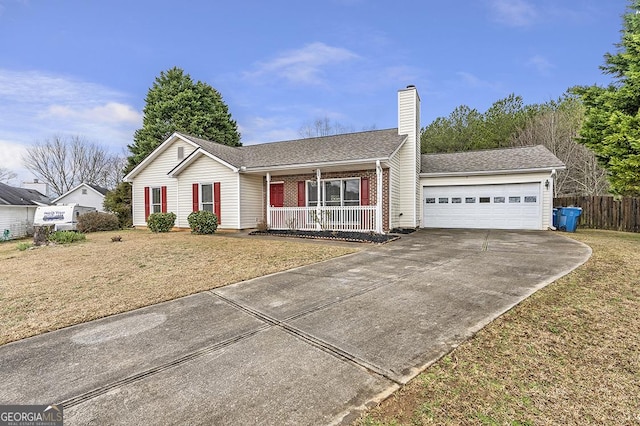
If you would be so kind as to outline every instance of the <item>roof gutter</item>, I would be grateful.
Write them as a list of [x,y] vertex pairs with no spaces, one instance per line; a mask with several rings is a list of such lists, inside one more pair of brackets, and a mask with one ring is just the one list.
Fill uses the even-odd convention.
[[543,172],[550,172],[554,170],[563,170],[567,167],[563,165],[564,166],[546,167],[541,168],[521,169],[493,170],[483,171],[450,172],[424,173],[420,173],[420,177],[445,177],[468,176],[477,176],[503,174],[521,174]]
[[378,161],[385,163],[389,161],[389,157],[375,158],[350,160],[310,163],[302,163],[279,166],[245,167],[241,167],[240,169],[245,172],[252,172],[259,173],[263,172],[286,171],[288,170],[305,168],[314,169],[326,167],[341,166],[364,164],[374,164]]

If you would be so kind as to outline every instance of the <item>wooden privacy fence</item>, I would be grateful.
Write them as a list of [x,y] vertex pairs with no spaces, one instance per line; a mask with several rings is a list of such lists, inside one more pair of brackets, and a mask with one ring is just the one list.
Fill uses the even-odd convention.
[[624,197],[618,200],[611,196],[580,196],[576,197],[562,197],[554,199],[554,207],[564,207],[573,206],[582,208],[582,213],[579,219],[579,227],[622,231],[631,232],[640,232],[640,198],[632,197]]

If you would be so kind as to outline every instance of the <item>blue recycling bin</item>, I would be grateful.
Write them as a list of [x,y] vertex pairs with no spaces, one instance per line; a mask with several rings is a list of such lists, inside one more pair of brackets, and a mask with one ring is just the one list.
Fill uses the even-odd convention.
[[554,228],[558,228],[558,218],[559,214],[558,212],[559,208],[553,208],[552,217],[552,224]]
[[558,229],[563,230],[569,232],[575,232],[577,228],[579,218],[581,214],[582,210],[580,207],[564,207],[559,209],[558,224]]

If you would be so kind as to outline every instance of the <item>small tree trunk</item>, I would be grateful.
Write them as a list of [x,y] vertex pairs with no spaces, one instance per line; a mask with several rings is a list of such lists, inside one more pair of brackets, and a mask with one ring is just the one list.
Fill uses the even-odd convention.
[[53,226],[51,225],[45,225],[41,226],[34,226],[34,233],[33,242],[35,246],[46,245],[48,242],[48,238]]

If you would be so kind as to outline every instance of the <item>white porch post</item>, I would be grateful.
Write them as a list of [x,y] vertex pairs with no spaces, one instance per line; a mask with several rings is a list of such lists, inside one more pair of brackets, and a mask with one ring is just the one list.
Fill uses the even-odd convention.
[[317,230],[321,230],[321,221],[322,219],[320,215],[321,213],[320,205],[321,203],[321,173],[320,168],[316,169],[317,189],[317,197],[316,216],[318,220],[316,226]]
[[382,168],[379,160],[376,160],[376,183],[377,181],[376,190],[376,233],[383,233],[383,199],[383,189]]
[[267,172],[266,177],[266,223],[268,228],[270,228],[271,224],[271,214],[270,193],[270,189],[271,177],[269,172]]

